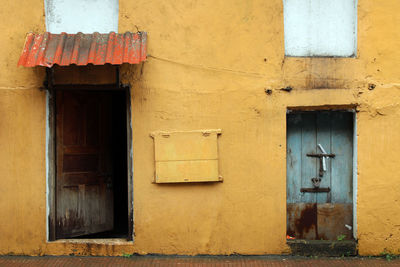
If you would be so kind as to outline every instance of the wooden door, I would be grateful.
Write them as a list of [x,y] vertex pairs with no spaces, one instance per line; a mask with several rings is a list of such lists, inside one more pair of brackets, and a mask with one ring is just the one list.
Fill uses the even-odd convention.
[[297,239],[333,240],[352,239],[353,215],[353,184],[352,180],[353,168],[353,114],[349,112],[336,112],[323,111],[317,112],[290,113],[287,117],[287,234]]
[[72,91],[58,91],[56,97],[56,158],[56,189],[56,238],[73,237],[107,231],[113,229],[113,214],[112,165],[110,155],[111,133],[111,98],[107,96],[105,92]]

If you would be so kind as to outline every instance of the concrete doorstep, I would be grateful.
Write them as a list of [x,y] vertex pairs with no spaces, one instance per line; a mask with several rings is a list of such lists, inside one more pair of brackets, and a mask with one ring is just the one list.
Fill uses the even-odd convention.
[[357,243],[353,240],[334,241],[316,240],[288,240],[287,243],[291,249],[291,254],[297,256],[326,256],[330,257],[331,256],[335,257],[348,256],[357,256]]

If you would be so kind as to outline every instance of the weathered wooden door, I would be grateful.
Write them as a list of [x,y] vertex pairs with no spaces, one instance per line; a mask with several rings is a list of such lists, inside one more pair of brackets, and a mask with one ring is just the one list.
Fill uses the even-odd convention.
[[56,169],[56,238],[72,237],[101,232],[113,229],[113,210],[112,169],[110,155],[111,133],[111,101],[105,92],[72,91],[58,91],[56,97],[56,148],[57,152]]
[[353,114],[349,112],[331,111],[320,111],[318,112],[311,112],[291,113],[287,115],[287,234],[297,239],[323,240],[352,239],[353,215],[353,185],[352,181],[353,167]]

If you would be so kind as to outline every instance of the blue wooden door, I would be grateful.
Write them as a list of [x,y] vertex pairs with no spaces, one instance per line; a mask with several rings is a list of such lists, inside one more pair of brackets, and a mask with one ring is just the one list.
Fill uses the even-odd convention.
[[320,111],[316,112],[299,112],[287,114],[287,234],[297,239],[324,240],[352,239],[353,215],[353,184],[352,180],[353,168],[353,116],[352,112],[328,111]]

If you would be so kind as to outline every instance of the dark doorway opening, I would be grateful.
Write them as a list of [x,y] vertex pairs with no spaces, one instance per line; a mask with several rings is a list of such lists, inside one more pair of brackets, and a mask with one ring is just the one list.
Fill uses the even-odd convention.
[[127,122],[128,106],[126,90],[105,90],[100,86],[87,90],[74,88],[59,90],[55,89],[55,153],[56,170],[55,189],[55,238],[129,238],[130,228],[130,208],[128,194],[128,127]]

